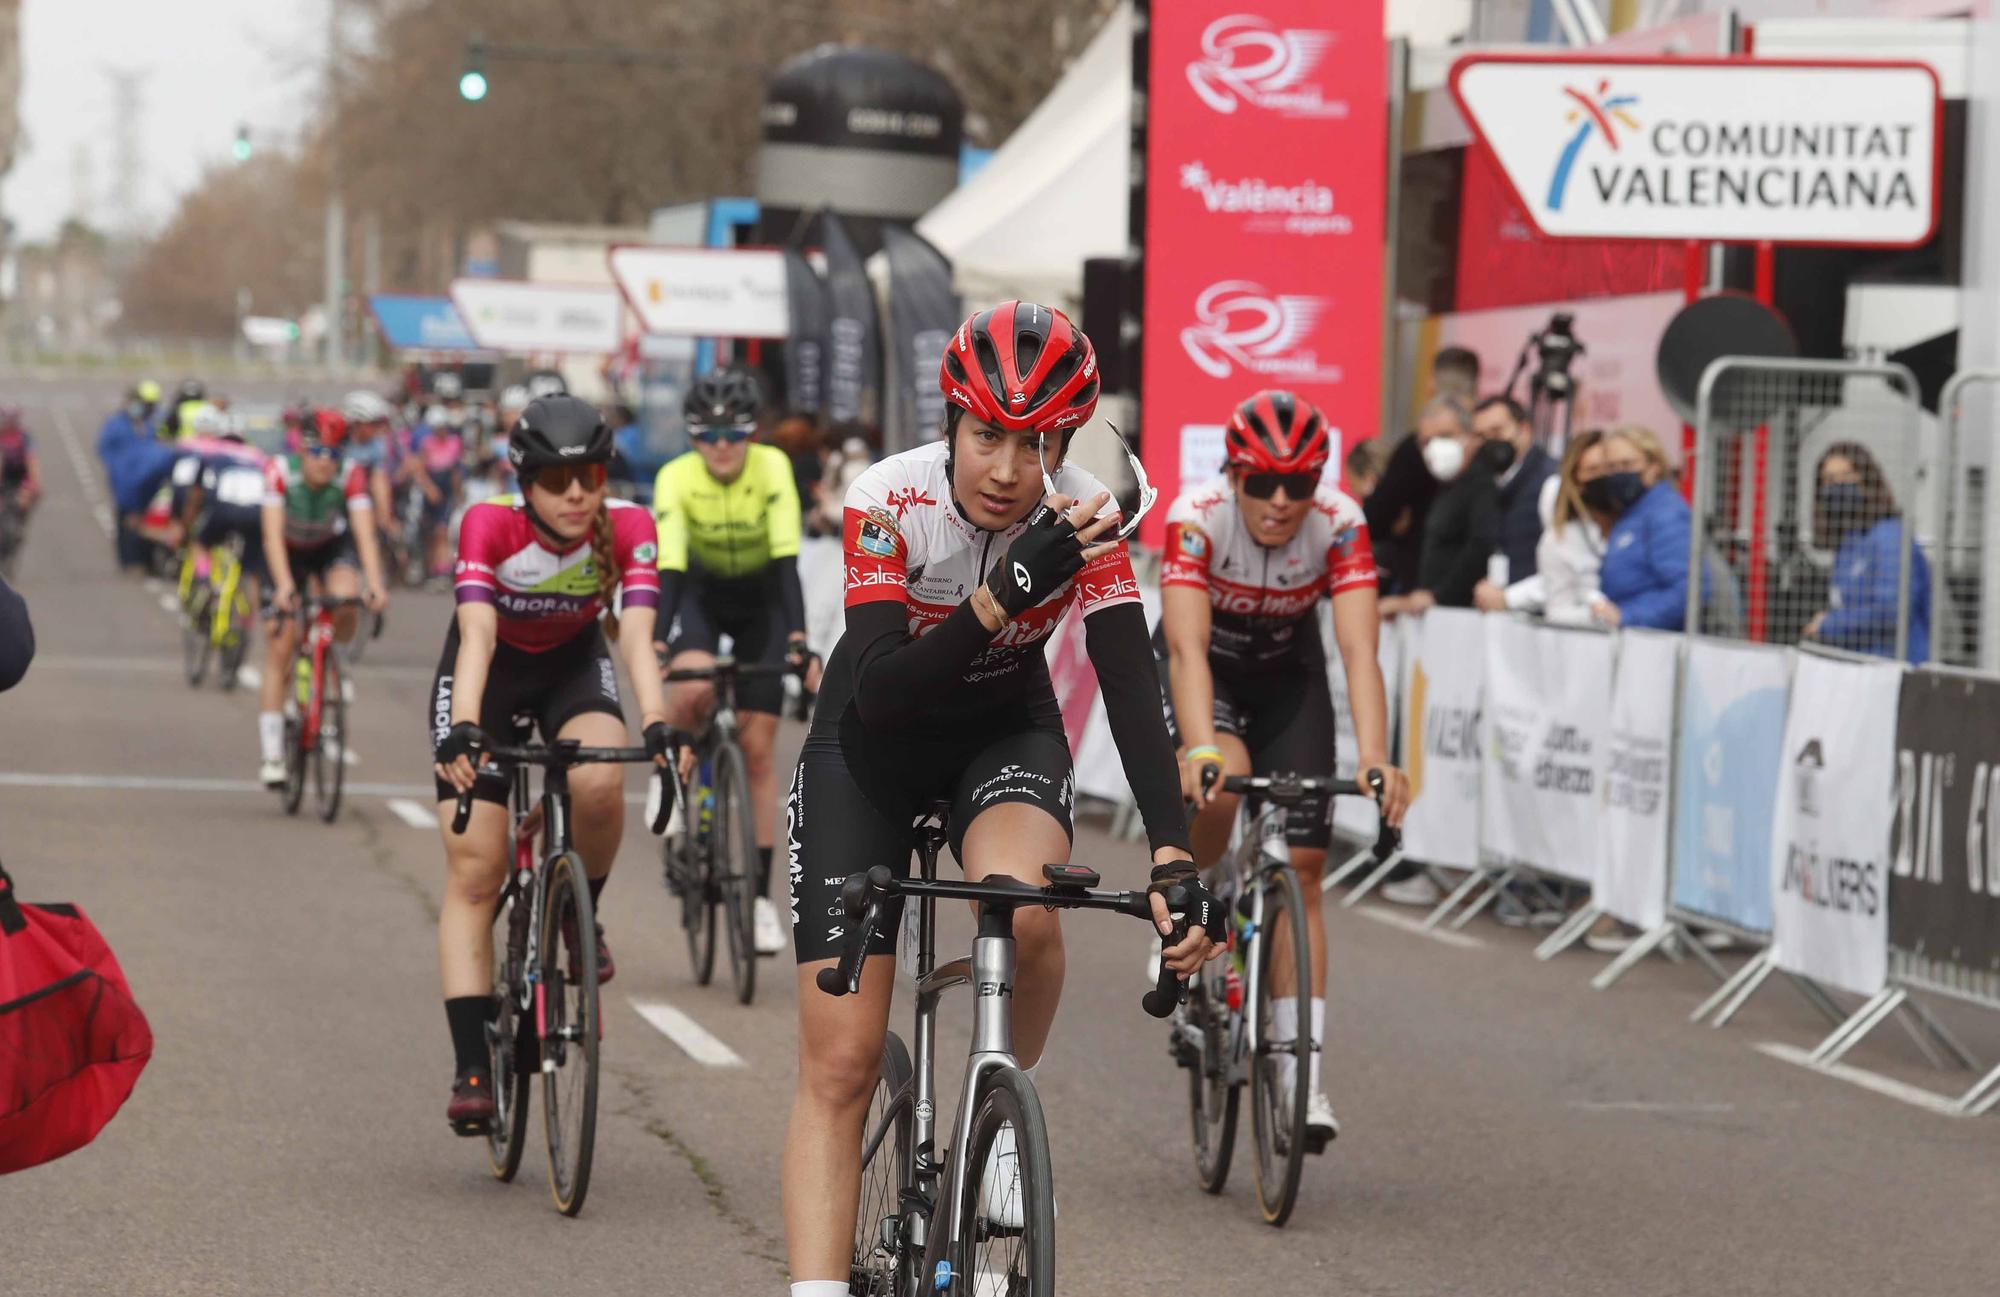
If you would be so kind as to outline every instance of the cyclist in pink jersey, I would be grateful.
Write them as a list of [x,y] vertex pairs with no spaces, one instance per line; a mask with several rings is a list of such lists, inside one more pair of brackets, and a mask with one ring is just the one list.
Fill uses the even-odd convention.
[[[646,745],[662,763],[687,740],[669,727],[658,665],[652,646],[659,587],[655,525],[645,508],[605,498],[612,437],[594,406],[561,394],[531,402],[513,428],[508,453],[524,487],[516,499],[483,501],[468,511],[461,527],[456,570],[457,613],[442,650],[433,692],[433,754],[448,877],[439,922],[440,971],[457,1069],[447,1116],[459,1133],[480,1134],[495,1112],[485,1032],[491,999],[493,913],[505,879],[508,775],[496,767],[479,768],[492,736],[515,742],[515,717],[531,717],[545,742],[571,738],[587,746],[621,746],[627,733],[606,632],[615,644],[638,696]],[[618,766],[588,764],[570,773],[575,841],[595,900],[608,877],[624,827],[623,778]],[[464,834],[449,829],[457,796],[470,790],[476,802]],[[615,967],[599,926],[599,981],[610,980]]]

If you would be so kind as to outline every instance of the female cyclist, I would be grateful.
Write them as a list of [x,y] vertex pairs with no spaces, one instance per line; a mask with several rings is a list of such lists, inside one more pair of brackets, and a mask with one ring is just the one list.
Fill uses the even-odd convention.
[[[544,741],[572,738],[587,746],[619,746],[627,734],[606,633],[615,641],[639,699],[646,745],[660,762],[681,743],[669,729],[652,642],[658,586],[653,524],[643,507],[605,497],[612,436],[592,405],[561,394],[531,401],[512,430],[508,454],[524,488],[518,497],[489,500],[469,509],[461,527],[455,573],[457,616],[445,640],[433,691],[433,751],[448,876],[439,922],[439,967],[457,1070],[447,1115],[460,1134],[481,1134],[495,1111],[484,1031],[491,1004],[491,930],[495,905],[505,880],[508,779],[502,770],[477,768],[491,736],[512,736],[514,716],[531,715]],[[623,828],[623,779],[615,765],[585,765],[570,774],[575,839],[595,901],[610,871]],[[457,795],[469,789],[476,799],[464,834],[449,830]],[[615,968],[599,927],[599,981],[609,981]]]
[[[800,1068],[782,1173],[793,1297],[845,1297],[860,1186],[861,1132],[887,1028],[895,941],[893,920],[879,934],[856,997],[823,995],[813,980],[839,953],[834,919],[841,880],[876,865],[909,865],[912,821],[930,799],[951,798],[950,844],[968,878],[1009,877],[1040,885],[1044,863],[1068,860],[1071,842],[1072,765],[1042,646],[1072,603],[1079,607],[1117,745],[1151,840],[1155,919],[1170,932],[1162,891],[1183,880],[1192,894],[1189,934],[1164,956],[1184,976],[1216,950],[1206,935],[1213,898],[1195,881],[1173,751],[1162,720],[1135,578],[1106,493],[1091,476],[1063,460],[1070,436],[1091,417],[1100,387],[1091,342],[1058,311],[1012,300],[968,318],[946,350],[940,380],[948,403],[943,440],[890,457],[867,470],[847,493],[843,517],[846,629],[827,664],[816,717],[801,754],[788,806],[794,937],[799,966]],[[1015,918],[1018,964],[1013,1023],[1018,1058],[1030,1070],[1040,1059],[1061,990],[1065,955],[1055,914],[1024,907]]]
[[[1238,799],[1202,777],[1204,766],[1225,774],[1332,776],[1335,764],[1335,719],[1315,606],[1322,597],[1332,598],[1334,634],[1347,679],[1362,769],[1382,773],[1381,812],[1399,825],[1409,797],[1405,775],[1389,764],[1386,694],[1378,660],[1377,571],[1361,507],[1320,477],[1332,451],[1327,424],[1315,406],[1287,391],[1263,391],[1238,405],[1226,427],[1226,475],[1186,491],[1170,508],[1162,584],[1162,631],[1168,653],[1170,698],[1182,749],[1185,793],[1200,806],[1192,830],[1197,860],[1211,865],[1225,850]],[[1304,895],[1311,952],[1309,1022],[1315,1044],[1323,1040],[1326,951],[1319,882],[1330,835],[1327,804],[1289,812],[1285,832]],[[1309,1075],[1308,1132],[1316,1152],[1338,1133],[1337,1120],[1320,1084],[1320,1053],[1314,1050]],[[1274,999],[1272,1029],[1280,1038],[1293,1038],[1299,1026],[1298,991]]]

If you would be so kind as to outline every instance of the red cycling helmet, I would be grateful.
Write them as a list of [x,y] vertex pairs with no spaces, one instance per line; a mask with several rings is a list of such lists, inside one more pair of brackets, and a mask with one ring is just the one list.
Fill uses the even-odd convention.
[[1288,473],[1321,472],[1331,455],[1331,443],[1325,418],[1313,404],[1283,390],[1262,390],[1243,402],[1234,411],[1225,431],[1226,464],[1253,472]]
[[1010,300],[967,318],[945,350],[939,384],[948,401],[994,427],[1012,431],[1071,432],[1090,420],[1100,389],[1095,354],[1089,339],[1061,312],[1037,304]]
[[301,427],[302,438],[307,442],[325,446],[339,446],[347,438],[348,422],[336,409],[322,408],[312,411]]

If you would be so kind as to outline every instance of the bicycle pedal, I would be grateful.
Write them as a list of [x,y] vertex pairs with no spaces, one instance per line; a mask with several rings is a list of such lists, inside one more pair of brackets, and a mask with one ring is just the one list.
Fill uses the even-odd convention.
[[449,1122],[454,1134],[463,1137],[481,1137],[491,1134],[491,1119],[483,1118],[454,1120]]
[[1334,1142],[1337,1132],[1309,1126],[1304,1142],[1304,1152],[1313,1155],[1320,1155]]

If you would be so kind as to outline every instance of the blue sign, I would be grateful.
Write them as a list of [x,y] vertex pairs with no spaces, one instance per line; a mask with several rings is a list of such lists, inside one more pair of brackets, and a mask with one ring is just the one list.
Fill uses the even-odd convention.
[[369,305],[386,344],[393,350],[475,352],[480,350],[448,297],[377,294],[369,297]]
[[1789,672],[1786,651],[1767,647],[1729,646],[1697,639],[1689,646],[1679,724],[1679,748],[1676,760],[1671,899],[1678,910],[1719,919],[1753,934],[1772,931],[1771,842],[1782,762]]

